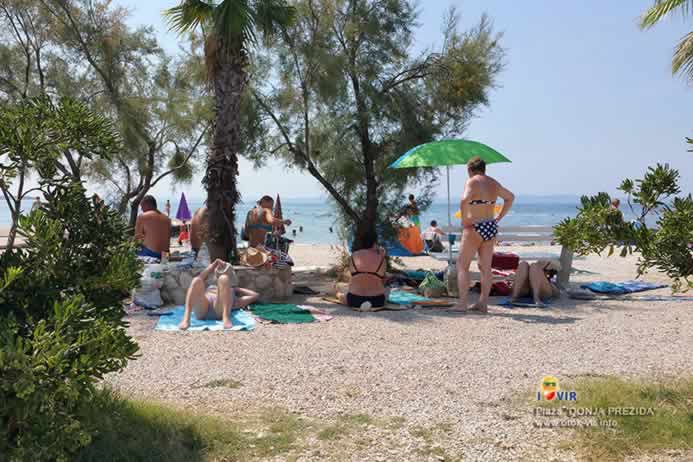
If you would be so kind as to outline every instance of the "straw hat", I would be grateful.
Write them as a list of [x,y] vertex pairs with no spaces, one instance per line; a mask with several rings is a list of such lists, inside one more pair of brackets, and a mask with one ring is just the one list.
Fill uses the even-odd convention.
[[241,255],[240,259],[241,263],[246,266],[257,267],[263,266],[269,259],[269,254],[261,250],[251,247],[250,247]]

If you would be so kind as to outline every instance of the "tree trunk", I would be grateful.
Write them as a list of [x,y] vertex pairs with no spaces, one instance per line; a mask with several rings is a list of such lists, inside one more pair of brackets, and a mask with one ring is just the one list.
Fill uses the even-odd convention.
[[245,68],[247,61],[243,51],[227,50],[222,47],[218,52],[214,70],[215,112],[216,116],[212,142],[208,155],[206,174],[204,180],[208,195],[207,201],[209,226],[208,246],[211,260],[219,258],[228,261],[237,261],[235,218],[235,207],[241,198],[237,188],[238,164],[238,156],[241,144],[240,133],[241,126],[240,113],[241,98],[247,83]]
[[141,201],[141,197],[139,195],[134,198],[130,204],[129,225],[132,229],[134,234],[134,229],[138,215],[139,207]]

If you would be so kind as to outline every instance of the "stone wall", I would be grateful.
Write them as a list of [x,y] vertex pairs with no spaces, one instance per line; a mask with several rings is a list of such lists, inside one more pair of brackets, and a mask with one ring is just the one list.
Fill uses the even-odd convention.
[[[293,293],[292,275],[291,268],[282,269],[272,268],[253,268],[241,266],[234,266],[240,287],[256,291],[260,294],[259,303],[276,303],[285,302]],[[184,305],[186,293],[192,281],[193,277],[201,272],[202,268],[182,268],[170,263],[164,271],[163,285],[161,289],[161,296],[165,304]],[[210,276],[207,281],[208,285],[214,284],[214,276]]]

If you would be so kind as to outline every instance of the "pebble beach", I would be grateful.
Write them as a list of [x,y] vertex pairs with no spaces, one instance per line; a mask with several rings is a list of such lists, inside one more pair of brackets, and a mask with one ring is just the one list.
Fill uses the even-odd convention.
[[[368,417],[356,436],[335,442],[311,439],[293,460],[575,460],[578,456],[560,444],[567,432],[535,427],[531,399],[543,375],[551,374],[566,379],[594,375],[657,379],[693,374],[693,301],[575,300],[564,297],[545,308],[505,308],[497,305],[499,298],[492,298],[489,315],[457,314],[431,308],[361,313],[324,301],[320,296],[293,296],[291,303],[315,305],[334,317],[328,322],[300,325],[258,325],[253,332],[154,332],[155,319],[139,313],[129,316],[129,331],[140,345],[140,356],[121,373],[109,376],[106,382],[127,397],[143,398],[226,418],[273,408],[310,421],[334,422],[345,416],[364,415]],[[292,248],[295,284],[304,284],[324,293],[332,292],[333,280],[319,268],[335,264],[335,247],[324,245],[297,245]],[[619,281],[635,278],[636,257],[588,257],[575,259],[571,285],[597,280]],[[402,258],[408,269],[440,269],[446,264],[427,257]],[[693,453],[658,453],[654,460],[687,460]],[[238,386],[209,388],[200,385],[222,380],[232,381]],[[647,281],[668,283],[666,276],[652,272],[644,277]],[[647,294],[671,295],[666,287]],[[503,247],[503,251],[522,251],[519,247]],[[535,250],[556,251],[555,246]]]

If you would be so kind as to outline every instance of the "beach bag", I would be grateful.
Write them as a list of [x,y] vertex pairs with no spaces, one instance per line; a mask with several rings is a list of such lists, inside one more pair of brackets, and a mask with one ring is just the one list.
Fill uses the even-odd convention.
[[430,298],[436,298],[442,296],[445,291],[445,284],[441,280],[437,278],[435,274],[429,271],[425,275],[424,279],[419,286],[419,290],[423,293],[425,297]]
[[290,253],[289,252],[290,245],[293,241],[282,236],[276,235],[272,233],[267,233],[264,246],[270,250],[277,250],[286,254]]
[[519,255],[512,253],[494,252],[492,259],[492,268],[502,270],[515,270],[518,268],[520,259]]
[[163,265],[159,264],[145,264],[139,286],[134,293],[134,304],[151,309],[160,307],[163,303],[160,293],[160,290],[163,285]]

